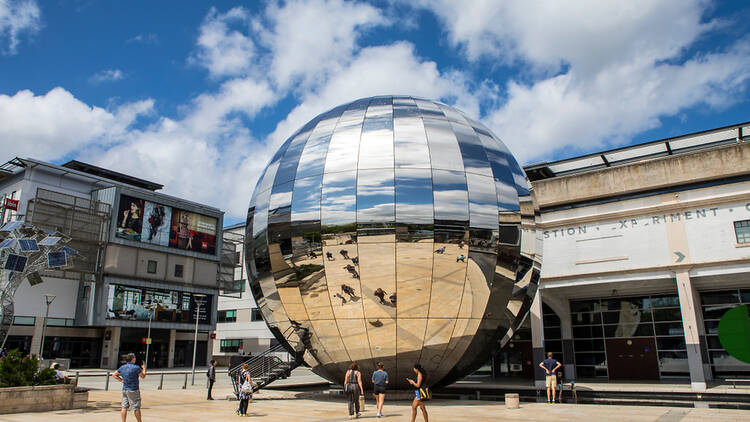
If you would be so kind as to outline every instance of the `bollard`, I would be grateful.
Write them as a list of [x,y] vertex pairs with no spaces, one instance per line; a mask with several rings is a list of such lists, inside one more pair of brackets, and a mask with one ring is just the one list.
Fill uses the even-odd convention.
[[110,373],[108,370],[106,373],[105,387],[105,391],[108,391],[109,384],[110,378]]
[[476,399],[477,401],[481,400],[481,394],[479,390],[477,390],[475,391],[476,395]]
[[162,390],[163,386],[164,377],[164,373],[161,373],[160,382],[158,388],[158,390]]
[[519,401],[520,401],[518,393],[506,393],[505,396],[505,403],[506,409],[518,409],[519,407]]
[[188,377],[188,374],[186,373],[185,372],[184,383],[182,387],[182,389],[186,389]]
[[76,375],[74,385],[76,387],[78,386],[79,376],[79,371],[76,371],[75,374]]
[[360,411],[363,412],[365,411],[365,399],[364,395],[360,395],[359,398]]

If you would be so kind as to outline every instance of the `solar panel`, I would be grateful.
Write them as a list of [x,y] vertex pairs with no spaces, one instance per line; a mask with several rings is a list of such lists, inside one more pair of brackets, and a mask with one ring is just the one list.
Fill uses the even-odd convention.
[[0,227],[0,231],[12,231],[23,226],[24,223],[21,221],[13,221],[6,223],[1,229]]
[[49,236],[38,242],[39,245],[46,246],[51,246],[56,244],[60,241],[61,237],[51,236]]
[[39,274],[38,272],[33,272],[29,274],[28,273],[27,278],[31,286],[34,286],[43,282],[43,280]]
[[14,254],[9,254],[6,260],[4,267],[7,270],[19,272],[22,272],[25,268],[27,262],[27,258],[23,256]]
[[48,267],[52,268],[56,268],[63,267],[67,265],[67,257],[66,252],[60,251],[58,252],[49,252],[47,256],[48,258]]
[[4,239],[0,244],[0,249],[4,249],[12,247],[15,243],[15,240],[17,239]]
[[67,246],[63,248],[63,252],[68,256],[73,256],[78,255],[78,251]]
[[24,239],[18,239],[21,251],[39,251],[39,248],[37,244],[37,241],[34,239],[22,238]]

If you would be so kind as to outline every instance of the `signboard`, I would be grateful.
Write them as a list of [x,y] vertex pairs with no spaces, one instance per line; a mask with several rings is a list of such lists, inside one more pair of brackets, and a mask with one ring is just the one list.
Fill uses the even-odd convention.
[[19,200],[15,200],[8,197],[6,197],[4,201],[4,208],[8,210],[17,211],[18,211],[18,208]]
[[152,338],[144,337],[143,336],[141,340],[142,344],[148,344],[148,345],[152,344]]
[[218,223],[217,218],[179,209],[126,195],[121,195],[117,215],[116,237],[133,241],[154,244],[172,248],[216,255],[216,239]]

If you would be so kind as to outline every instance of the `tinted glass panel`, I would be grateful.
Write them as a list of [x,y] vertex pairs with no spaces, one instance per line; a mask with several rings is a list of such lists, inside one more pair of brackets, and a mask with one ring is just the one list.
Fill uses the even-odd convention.
[[355,231],[357,198],[356,195],[356,171],[347,171],[349,172],[327,173],[323,177],[323,182],[321,204],[321,223],[323,227],[323,232],[350,231]]
[[394,164],[393,123],[393,110],[389,98],[383,99],[377,98],[372,100],[368,107],[363,126],[360,145],[359,158],[359,169],[389,168],[393,168]]
[[396,167],[409,167],[430,168],[430,156],[423,122],[415,106],[394,106],[394,139],[395,161]]
[[462,157],[457,140],[450,123],[446,120],[438,120],[425,117],[424,121],[433,169],[464,171],[464,169]]
[[332,172],[348,170],[355,170],[357,166],[359,152],[360,138],[362,129],[362,125],[369,100],[355,102],[344,112],[339,121],[331,138],[325,163],[325,172]]
[[331,135],[339,119],[340,109],[334,109],[329,115],[333,117],[327,117],[320,121],[317,126],[313,129],[301,155],[295,178],[303,178],[315,175],[322,174],[325,162]]
[[498,212],[495,188],[492,178],[470,173],[466,173],[468,188],[470,219],[470,226],[473,228],[498,229]]
[[494,177],[484,148],[480,140],[474,131],[470,126],[452,123],[452,126],[457,138],[463,159],[464,168],[467,173],[474,173],[490,177]]
[[396,198],[396,222],[407,224],[419,224],[424,225],[433,223],[433,208],[432,177],[430,169],[396,169],[395,200]]
[[321,189],[322,175],[301,179],[297,179],[294,183],[294,187],[292,199],[292,221],[301,221],[320,220]]
[[468,196],[468,190],[464,173],[439,170],[433,170],[433,189],[435,209],[435,220],[452,220],[469,221]]

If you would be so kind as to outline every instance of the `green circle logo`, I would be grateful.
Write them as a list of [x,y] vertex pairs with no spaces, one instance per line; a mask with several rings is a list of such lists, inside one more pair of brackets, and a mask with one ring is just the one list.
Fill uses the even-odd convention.
[[741,305],[728,310],[721,318],[718,328],[719,340],[722,346],[730,355],[739,360],[746,363],[750,363],[750,314],[748,309],[748,305]]

